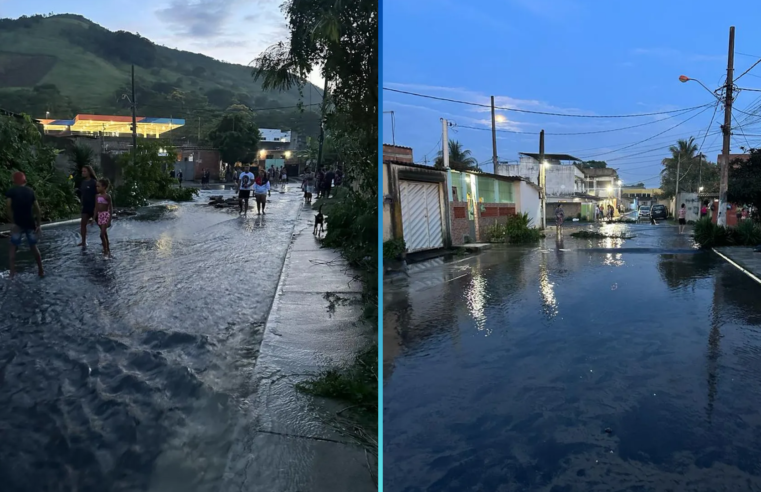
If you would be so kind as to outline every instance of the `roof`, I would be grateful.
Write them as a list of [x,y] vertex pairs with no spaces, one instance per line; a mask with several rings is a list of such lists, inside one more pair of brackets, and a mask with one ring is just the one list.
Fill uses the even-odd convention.
[[274,129],[260,128],[259,130],[261,137],[261,141],[266,142],[282,142],[289,143],[291,140],[291,131],[283,131],[278,129]]
[[582,167],[581,169],[584,174],[588,176],[618,176],[616,169],[610,168],[600,168]]
[[383,147],[391,147],[396,148],[409,150],[413,150],[411,147],[403,146],[392,144],[385,144],[384,142]]
[[[573,156],[566,154],[549,154],[545,153],[544,156],[545,159],[565,161],[577,161],[581,162],[582,160]],[[535,153],[519,152],[519,154],[531,157],[535,159],[535,160],[539,160],[541,154]]]

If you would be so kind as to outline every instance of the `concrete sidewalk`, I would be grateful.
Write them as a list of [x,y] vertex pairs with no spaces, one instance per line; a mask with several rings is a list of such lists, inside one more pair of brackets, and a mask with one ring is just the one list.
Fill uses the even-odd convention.
[[758,282],[761,282],[761,253],[755,252],[753,247],[742,247],[737,246],[733,247],[721,247],[715,248],[712,250],[721,256],[742,271]]
[[300,393],[293,386],[333,364],[350,363],[375,334],[371,326],[360,323],[361,307],[359,300],[362,287],[337,251],[322,248],[312,232],[314,212],[305,207],[300,214],[283,268],[279,285],[267,322],[264,336],[254,374],[256,389],[248,401],[249,416],[238,431],[228,464],[225,490],[288,492],[359,492],[376,490],[377,462],[345,432],[340,432],[335,424],[337,411],[346,406]]

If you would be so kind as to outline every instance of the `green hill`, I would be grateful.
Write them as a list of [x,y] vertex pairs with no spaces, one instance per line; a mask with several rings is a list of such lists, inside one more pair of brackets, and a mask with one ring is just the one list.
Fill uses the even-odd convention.
[[[129,114],[129,102],[121,96],[129,91],[131,65],[135,65],[138,114],[144,116],[185,118],[188,131],[192,126],[194,136],[201,125],[202,140],[208,129],[231,105],[243,105],[253,110],[258,126],[297,130],[309,136],[315,136],[319,129],[319,118],[316,113],[316,105],[321,102],[321,90],[310,84],[303,89],[303,98],[296,89],[286,92],[263,91],[260,84],[253,81],[250,67],[222,62],[204,55],[172,49],[155,44],[141,36],[123,31],[112,32],[78,15],[62,15],[22,17],[18,19],[0,19],[0,107],[11,111],[28,113],[36,118],[68,119],[79,113],[112,114]],[[300,103],[314,105],[301,112],[296,106]]]

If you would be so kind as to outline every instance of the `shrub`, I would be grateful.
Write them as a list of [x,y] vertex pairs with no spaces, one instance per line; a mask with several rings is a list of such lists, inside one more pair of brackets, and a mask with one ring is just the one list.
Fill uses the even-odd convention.
[[399,258],[402,254],[406,252],[406,244],[403,238],[398,238],[383,242],[383,256],[384,260],[395,260]]
[[527,213],[509,216],[505,224],[496,223],[486,229],[486,236],[491,242],[506,241],[513,244],[529,243],[538,241],[543,235],[539,230],[531,227],[531,220]]
[[746,246],[755,246],[761,244],[761,227],[750,220],[742,220],[732,231],[732,241],[734,244]]
[[714,224],[710,218],[703,218],[698,221],[695,226],[694,236],[695,240],[701,247],[706,249],[730,244],[730,235],[725,227]]

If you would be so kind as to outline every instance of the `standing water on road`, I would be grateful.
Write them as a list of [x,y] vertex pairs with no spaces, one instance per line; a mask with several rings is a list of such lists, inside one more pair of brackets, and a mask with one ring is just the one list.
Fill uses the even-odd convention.
[[[384,287],[384,467],[385,491],[467,491],[761,490],[761,303],[761,286],[712,253],[697,251],[688,236],[678,236],[674,227],[628,226],[633,239],[579,240],[549,236],[538,248],[514,247],[493,250],[459,261],[433,263],[408,277],[388,279]],[[606,231],[618,232],[626,226],[606,226]]]
[[78,224],[45,229],[40,244],[48,276],[37,280],[31,256],[22,246],[19,255],[19,277],[11,283],[7,278],[7,243],[0,248],[0,266],[6,278],[0,280],[0,300],[3,316],[0,326],[0,481],[2,490],[153,491],[194,491],[219,490],[234,432],[254,385],[251,376],[256,360],[267,314],[273,299],[285,255],[302,202],[298,193],[273,193],[265,216],[216,210],[207,206],[208,196],[219,192],[202,192],[194,203],[154,205],[135,217],[116,221],[109,233],[114,260],[104,260],[97,229],[89,229],[89,249],[83,253],[78,246]]

